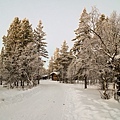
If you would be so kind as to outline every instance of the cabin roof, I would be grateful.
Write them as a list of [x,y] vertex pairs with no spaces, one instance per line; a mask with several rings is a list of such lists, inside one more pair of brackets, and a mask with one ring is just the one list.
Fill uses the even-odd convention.
[[51,73],[50,74],[50,75],[54,74],[59,75],[61,73],[59,72],[53,72]]

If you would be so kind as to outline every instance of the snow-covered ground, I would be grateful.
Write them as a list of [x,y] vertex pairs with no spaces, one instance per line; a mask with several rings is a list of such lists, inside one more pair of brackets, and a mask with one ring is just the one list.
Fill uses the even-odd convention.
[[14,89],[7,90],[7,89],[0,86],[0,120],[120,120],[120,103],[119,103],[113,99],[108,100],[104,100],[100,98],[99,92],[94,87],[90,87],[87,89],[83,89],[83,85],[81,84],[77,84],[73,85],[69,84],[65,84],[49,80],[42,80],[40,85],[31,89],[26,90]]

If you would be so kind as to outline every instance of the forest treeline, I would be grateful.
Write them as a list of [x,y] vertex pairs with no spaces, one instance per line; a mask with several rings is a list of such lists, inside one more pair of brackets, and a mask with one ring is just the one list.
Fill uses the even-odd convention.
[[62,82],[71,83],[75,83],[76,79],[79,83],[81,80],[85,82],[85,88],[87,88],[88,81],[91,84],[99,83],[101,88],[101,89],[105,90],[109,89],[109,83],[113,83],[113,89],[115,86],[115,82],[118,78],[120,81],[120,15],[119,15],[114,11],[112,12],[110,16],[105,16],[104,14],[100,14],[97,8],[96,7],[92,7],[92,9],[90,13],[88,13],[86,9],[83,9],[83,10],[80,16],[78,27],[74,32],[76,37],[72,39],[73,43],[74,44],[72,48],[68,49],[69,47],[66,41],[64,41],[60,48],[56,48],[56,49],[49,63],[49,71],[51,72],[53,71],[60,72],[59,76],[59,80]]
[[46,73],[44,66],[44,62],[43,58],[48,58],[48,53],[46,49],[47,43],[45,40],[46,33],[43,30],[43,26],[41,20],[35,30],[33,30],[32,26],[29,22],[29,20],[25,18],[26,19],[20,20],[17,16],[13,21],[7,31],[7,35],[3,35],[3,47],[1,51],[0,60],[0,80],[2,85],[3,80],[7,86],[8,84],[10,87],[17,86],[15,87],[21,86],[24,88],[25,85],[29,86],[33,86],[39,84],[39,79],[40,81],[41,76],[47,73],[48,77],[52,72],[59,72],[58,78],[60,82],[69,83],[75,83],[76,80],[85,82],[85,88],[87,88],[88,81],[91,84],[99,83],[101,85],[101,89],[106,90],[108,89],[109,83],[115,84],[116,79],[120,79],[120,16],[114,10],[109,17],[104,15],[105,14],[100,14],[96,7],[92,7],[91,13],[88,13],[86,9],[83,9],[82,13],[81,13],[77,29],[73,31],[76,37],[72,39],[73,43],[73,48],[69,48],[65,39],[63,43],[60,48],[56,48],[54,54],[51,58],[49,62],[49,67]]

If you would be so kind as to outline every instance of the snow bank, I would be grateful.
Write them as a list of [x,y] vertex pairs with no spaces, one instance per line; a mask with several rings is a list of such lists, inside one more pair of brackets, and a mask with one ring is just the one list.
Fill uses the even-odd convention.
[[75,86],[74,84],[74,86],[70,88],[68,92],[68,96],[66,101],[68,108],[66,108],[66,111],[65,120],[120,120],[120,103],[119,103],[113,99],[113,98],[109,100],[105,100],[101,99],[99,93],[95,88],[94,85],[92,88],[91,86],[87,89],[83,89],[83,86],[79,85]]

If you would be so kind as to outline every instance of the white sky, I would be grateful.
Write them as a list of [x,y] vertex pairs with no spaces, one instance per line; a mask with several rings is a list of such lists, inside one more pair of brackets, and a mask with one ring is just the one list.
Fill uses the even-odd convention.
[[116,11],[119,15],[120,13],[120,0],[0,0],[0,50],[2,46],[2,38],[4,34],[5,36],[7,32],[6,32],[9,28],[10,25],[15,17],[19,17],[21,20],[25,18],[29,19],[29,20],[32,25],[33,29],[38,25],[38,21],[41,19],[44,27],[44,31],[47,33],[46,40],[48,44],[48,45],[47,49],[49,53],[49,56],[52,56],[54,51],[56,47],[59,47],[60,48],[64,40],[66,40],[69,46],[72,47],[73,43],[71,40],[75,37],[74,31],[78,26],[80,15],[83,9],[86,8],[88,12],[90,12],[92,6],[96,6],[99,9],[100,13],[104,13],[104,14],[109,16],[112,12],[112,11]]

